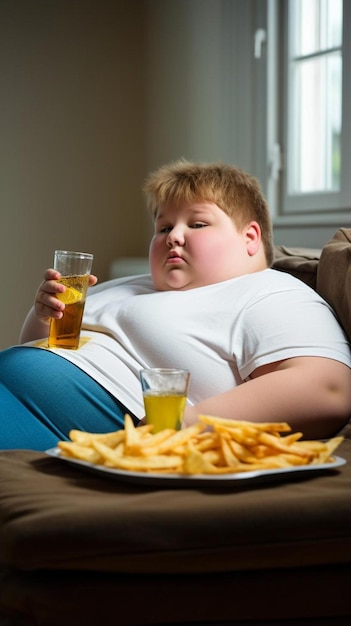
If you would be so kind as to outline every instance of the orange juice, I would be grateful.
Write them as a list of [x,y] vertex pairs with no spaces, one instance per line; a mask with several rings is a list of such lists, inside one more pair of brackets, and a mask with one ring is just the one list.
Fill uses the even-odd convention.
[[89,282],[89,275],[78,275],[76,276],[63,277],[58,281],[66,286],[66,291],[61,294],[57,294],[58,298],[65,303],[65,308],[62,319],[51,319],[48,342],[49,347],[58,347],[72,349],[77,349],[79,345],[80,332],[85,303],[87,289]]
[[152,393],[146,391],[144,394],[144,402],[146,417],[146,423],[155,425],[152,432],[154,433],[158,432],[166,428],[170,428],[178,430],[181,428],[182,420],[186,402],[186,395],[182,394]]

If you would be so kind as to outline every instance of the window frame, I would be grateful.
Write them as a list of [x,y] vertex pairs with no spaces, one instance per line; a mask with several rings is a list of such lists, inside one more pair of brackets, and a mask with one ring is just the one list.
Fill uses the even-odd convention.
[[287,181],[287,169],[289,165],[289,137],[288,118],[289,96],[289,40],[288,36],[289,0],[267,0],[267,153],[268,163],[267,198],[272,210],[274,224],[341,224],[350,219],[351,201],[351,111],[351,75],[348,69],[351,64],[351,2],[343,1],[342,80],[342,119],[340,191],[313,192],[289,195]]

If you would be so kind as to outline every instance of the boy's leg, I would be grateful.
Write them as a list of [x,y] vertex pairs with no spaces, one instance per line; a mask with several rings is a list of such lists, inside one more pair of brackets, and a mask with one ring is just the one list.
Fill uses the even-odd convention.
[[39,450],[45,450],[55,446],[58,440],[67,439],[70,429],[77,429],[95,432],[106,432],[116,430],[124,427],[124,414],[129,411],[115,399],[88,375],[67,360],[51,352],[39,348],[25,347],[16,347],[0,352],[0,450],[17,448]]

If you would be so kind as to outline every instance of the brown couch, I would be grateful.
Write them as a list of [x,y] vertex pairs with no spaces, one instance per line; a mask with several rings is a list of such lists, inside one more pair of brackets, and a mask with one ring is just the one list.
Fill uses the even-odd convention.
[[[14,626],[92,626],[98,624],[129,626],[192,624],[199,626],[224,624],[238,626],[345,626],[351,623],[350,585],[351,581],[351,424],[342,430],[345,440],[336,453],[348,461],[341,467],[324,473],[296,474],[284,480],[198,488],[169,488],[123,483],[83,471],[44,454],[30,451],[0,452],[0,622]],[[333,306],[350,340],[351,334],[351,230],[341,228],[320,254],[277,247],[275,265],[279,270],[292,272],[318,290]]]

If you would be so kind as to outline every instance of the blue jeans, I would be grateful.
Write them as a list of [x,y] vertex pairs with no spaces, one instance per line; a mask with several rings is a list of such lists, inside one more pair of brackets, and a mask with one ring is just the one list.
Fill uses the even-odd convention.
[[69,361],[50,351],[32,347],[14,347],[0,352],[0,449],[29,449],[42,451],[57,445],[58,440],[67,440],[69,431],[75,429],[93,432],[107,432],[124,428],[124,414],[129,410],[89,376]]

